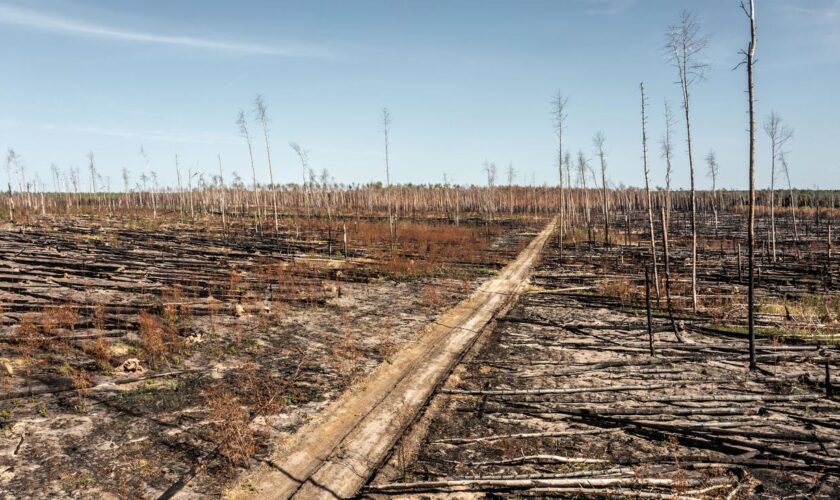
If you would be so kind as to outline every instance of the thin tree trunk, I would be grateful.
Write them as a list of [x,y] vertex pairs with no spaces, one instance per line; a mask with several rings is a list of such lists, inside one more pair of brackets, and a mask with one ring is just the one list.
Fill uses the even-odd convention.
[[741,6],[747,14],[750,21],[750,41],[746,57],[748,83],[750,148],[749,155],[749,210],[748,233],[748,272],[749,276],[748,307],[749,366],[750,370],[756,370],[755,339],[755,265],[754,261],[755,239],[755,204],[756,200],[755,187],[755,127],[754,104],[755,104],[753,74],[753,65],[756,41],[756,33],[754,5],[754,0],[750,0],[750,10],[746,12],[746,8],[742,2]]
[[657,264],[657,259],[655,239],[652,199],[650,188],[648,158],[647,143],[646,118],[644,85],[640,82],[641,99],[642,129],[643,160],[648,214],[650,238],[650,247],[653,265],[653,276],[655,287],[657,302],[660,302],[660,291]]

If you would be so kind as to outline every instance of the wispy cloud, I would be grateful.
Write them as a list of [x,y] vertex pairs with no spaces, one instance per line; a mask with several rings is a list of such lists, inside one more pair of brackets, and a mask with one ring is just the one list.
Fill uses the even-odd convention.
[[328,49],[300,43],[264,44],[205,38],[185,35],[171,35],[142,31],[137,31],[98,24],[22,8],[0,4],[0,24],[21,26],[39,31],[136,43],[153,44],[243,54],[282,56],[283,57],[329,59],[334,58],[334,54]]
[[231,81],[227,83],[224,87],[226,89],[230,88],[236,85],[246,79],[248,75],[249,74],[245,73],[240,75]]
[[623,13],[636,3],[637,3],[637,0],[583,0],[588,7],[585,14],[592,15],[615,15]]

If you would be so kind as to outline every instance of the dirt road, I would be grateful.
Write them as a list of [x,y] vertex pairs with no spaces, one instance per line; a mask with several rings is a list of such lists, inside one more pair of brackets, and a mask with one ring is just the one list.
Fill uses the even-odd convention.
[[501,309],[511,302],[521,288],[555,226],[554,219],[539,233],[519,256],[496,276],[485,283],[471,296],[443,315],[420,335],[418,341],[397,354],[390,362],[384,363],[364,381],[349,390],[316,419],[300,429],[284,447],[265,465],[249,472],[229,494],[236,498],[345,498],[354,495],[365,483],[384,459],[388,451],[485,327]]

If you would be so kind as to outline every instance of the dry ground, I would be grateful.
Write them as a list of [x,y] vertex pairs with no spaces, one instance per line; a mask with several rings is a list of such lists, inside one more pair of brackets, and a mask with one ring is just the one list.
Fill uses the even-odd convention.
[[[432,402],[426,415],[392,452],[391,459],[366,490],[368,495],[420,496],[505,496],[638,497],[779,498],[799,495],[814,498],[836,498],[840,492],[840,402],[827,398],[823,372],[826,361],[834,374],[840,369],[840,354],[836,346],[763,338],[758,341],[760,372],[748,372],[745,339],[742,335],[698,331],[690,321],[678,340],[665,319],[653,320],[655,356],[651,356],[644,312],[626,308],[612,297],[599,298],[592,285],[600,274],[560,266],[556,249],[548,251],[529,291],[454,374]],[[589,283],[587,295],[582,295],[581,283]]]
[[[0,296],[2,303],[0,398],[0,497],[156,497],[169,490],[187,496],[217,495],[241,469],[270,454],[285,438],[349,386],[391,356],[440,313],[469,293],[524,243],[527,224],[511,223],[508,231],[462,228],[424,242],[421,225],[406,224],[405,242],[397,261],[383,261],[382,239],[353,240],[352,255],[327,255],[327,245],[317,232],[293,238],[291,228],[282,244],[267,236],[242,233],[233,239],[183,223],[151,228],[134,227],[124,222],[82,218],[3,228],[0,234]],[[458,263],[443,261],[444,246],[487,234],[493,239]]]

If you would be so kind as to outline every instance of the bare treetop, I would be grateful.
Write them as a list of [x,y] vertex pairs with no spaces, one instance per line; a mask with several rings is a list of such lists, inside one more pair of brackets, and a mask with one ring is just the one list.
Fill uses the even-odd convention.
[[[789,126],[782,125],[782,118],[774,109],[766,119],[763,126],[765,131],[770,139],[776,144],[775,148],[782,148],[784,144],[792,138],[794,134],[794,130],[788,127]],[[781,153],[781,149],[778,149],[777,154]]]
[[267,125],[270,121],[267,114],[267,105],[264,98],[261,94],[257,94],[254,99],[254,112],[257,119],[263,126],[265,128],[267,128]]
[[705,74],[710,65],[699,57],[708,46],[709,38],[700,34],[701,28],[700,23],[694,15],[687,11],[683,11],[679,24],[670,26],[666,33],[666,50],[668,59],[674,67],[678,69],[680,82],[685,85],[691,84],[698,80],[705,80]]
[[237,118],[236,123],[239,127],[239,130],[242,137],[248,139],[249,135],[247,127],[247,122],[244,110],[240,110]]
[[712,181],[714,185],[718,176],[719,170],[719,166],[716,157],[716,153],[714,150],[710,150],[705,159],[707,163],[707,175]]
[[605,155],[605,139],[604,135],[602,131],[598,131],[593,139],[593,144],[597,150],[599,155]]
[[384,107],[382,110],[381,119],[382,131],[386,134],[388,133],[392,120],[392,116],[388,108]]
[[566,106],[569,98],[563,96],[562,91],[558,91],[555,97],[552,101],[552,112],[555,122],[555,128],[558,133],[562,133],[564,126],[565,119],[567,118]]

